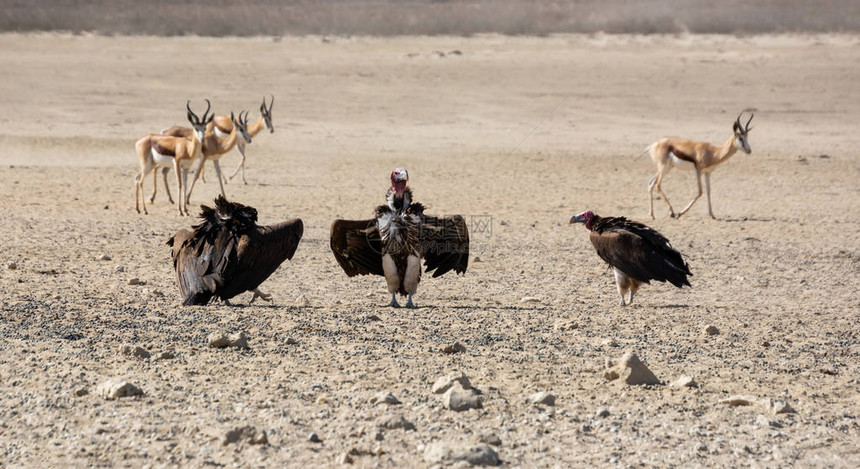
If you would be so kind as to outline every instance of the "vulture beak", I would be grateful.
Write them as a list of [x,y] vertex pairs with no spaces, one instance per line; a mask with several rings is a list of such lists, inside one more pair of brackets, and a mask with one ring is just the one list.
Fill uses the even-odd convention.
[[582,223],[584,222],[584,218],[583,220],[580,215],[575,215],[570,219],[569,224],[570,225],[577,223]]

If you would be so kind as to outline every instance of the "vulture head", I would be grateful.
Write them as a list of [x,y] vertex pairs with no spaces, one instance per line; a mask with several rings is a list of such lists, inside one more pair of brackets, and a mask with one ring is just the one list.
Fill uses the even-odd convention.
[[404,168],[395,168],[391,173],[390,180],[391,178],[392,189],[398,194],[402,194],[405,190],[407,185],[408,179],[408,171]]
[[595,215],[591,210],[586,210],[570,218],[569,224],[580,223],[584,223],[586,228],[590,230],[592,221]]

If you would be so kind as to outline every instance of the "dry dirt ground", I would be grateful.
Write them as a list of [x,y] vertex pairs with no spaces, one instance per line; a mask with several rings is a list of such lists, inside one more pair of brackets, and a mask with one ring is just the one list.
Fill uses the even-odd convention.
[[[0,35],[0,261],[0,467],[120,466],[332,466],[348,456],[356,467],[430,466],[424,450],[432,444],[475,445],[488,432],[499,436],[498,457],[512,467],[659,466],[795,466],[856,467],[860,462],[860,296],[860,131],[860,38],[851,36],[766,37],[650,36],[451,37],[230,39]],[[236,298],[236,306],[181,307],[165,240],[195,219],[179,217],[161,189],[148,217],[133,209],[134,139],[184,120],[187,98],[197,110],[208,97],[218,112],[247,108],[255,119],[262,95],[274,94],[274,134],[260,134],[248,149],[247,186],[234,181],[225,187],[230,198],[258,207],[262,224],[300,216],[306,231],[296,255],[261,286],[275,303],[247,305],[250,294]],[[368,218],[387,190],[389,171],[407,166],[416,198],[438,214],[462,213],[472,223],[473,257],[465,277],[424,278],[415,310],[389,310],[382,278],[346,278],[328,249],[328,229],[333,218]],[[611,274],[595,254],[583,226],[567,226],[570,215],[586,209],[651,222],[690,260],[693,287],[681,290],[660,283],[644,287],[632,307],[619,307]],[[657,220],[649,221],[646,185],[654,170],[647,156],[634,156],[658,137],[674,134],[721,144],[728,137],[737,112],[756,107],[751,155],[737,155],[713,174],[714,221],[708,217],[704,198],[681,220],[670,219],[662,200],[655,201]],[[430,389],[437,377],[461,369],[482,394],[483,409],[448,411]],[[623,386],[603,379],[604,360],[635,350],[665,385]],[[663,186],[678,209],[696,193],[693,174],[675,170]],[[773,415],[760,405],[732,407],[719,402],[736,394],[787,401],[797,412]],[[107,401],[96,392],[100,382],[125,377],[144,391],[141,396]],[[245,332],[248,350],[208,348],[207,335]],[[265,433],[268,444],[225,443],[226,433],[247,425]],[[212,168],[191,203],[210,202],[218,191]],[[380,416],[403,415],[416,429],[377,429]],[[526,397],[540,390],[556,395],[556,406],[526,404]],[[120,353],[123,343],[147,348],[154,358],[140,359]],[[401,405],[370,405],[377,392],[391,392]],[[694,378],[699,387],[679,389],[668,385],[683,374]],[[465,346],[464,354],[441,353],[456,341]],[[230,171],[239,159],[235,151],[222,159]],[[716,336],[702,332],[708,324],[720,329]],[[173,359],[154,359],[169,350]]]

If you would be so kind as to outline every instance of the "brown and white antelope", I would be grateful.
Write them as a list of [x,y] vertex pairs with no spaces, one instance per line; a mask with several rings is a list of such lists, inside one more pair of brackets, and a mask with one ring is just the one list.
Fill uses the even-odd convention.
[[[649,146],[642,154],[649,153],[657,168],[657,172],[649,183],[649,213],[654,219],[653,194],[655,187],[669,208],[671,217],[678,218],[686,213],[702,195],[702,174],[705,179],[705,188],[707,195],[709,215],[715,219],[712,209],[710,191],[710,176],[717,166],[725,162],[739,150],[747,154],[751,152],[748,137],[750,129],[749,125],[753,117],[752,112],[745,126],[740,124],[740,117],[747,111],[742,111],[733,125],[733,134],[722,146],[716,146],[706,142],[698,142],[676,137],[668,137],[660,139]],[[684,169],[694,169],[698,187],[698,194],[681,212],[676,215],[673,208],[661,186],[664,176],[675,166]]]
[[[202,162],[202,152],[206,127],[212,120],[214,115],[207,116],[211,106],[207,98],[207,108],[201,119],[190,108],[190,101],[186,104],[187,112],[187,117],[193,128],[192,134],[190,138],[153,134],[149,134],[136,141],[135,146],[141,169],[139,174],[135,178],[135,198],[136,210],[140,214],[140,202],[142,202],[144,214],[148,214],[142,192],[143,182],[147,174],[159,167],[167,169],[173,167],[177,177],[178,208],[180,215],[187,215],[187,198],[185,188],[187,180],[187,171],[196,160]],[[154,200],[156,191],[154,187],[150,202]],[[154,175],[154,186],[157,182],[157,175]],[[166,187],[166,170],[163,173]],[[168,197],[172,200],[168,188]]]

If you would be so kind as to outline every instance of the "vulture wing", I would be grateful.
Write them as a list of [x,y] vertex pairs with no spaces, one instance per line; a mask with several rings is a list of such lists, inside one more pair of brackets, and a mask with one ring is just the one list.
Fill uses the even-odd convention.
[[693,276],[679,252],[673,249],[667,239],[656,231],[644,225],[621,218],[615,219],[603,219],[600,228],[591,232],[590,239],[600,257],[612,266],[619,269],[627,275],[645,283],[654,280],[662,282],[667,281],[677,287],[690,284],[686,276]]
[[237,239],[226,229],[222,229],[208,239],[198,229],[193,232],[181,230],[166,243],[172,247],[171,255],[173,259],[178,283],[183,299],[183,305],[204,305],[208,303],[236,267]]
[[303,222],[299,219],[293,219],[276,225],[255,227],[239,237],[236,248],[236,259],[235,268],[225,271],[223,287],[217,293],[220,298],[229,299],[244,292],[254,290],[270,276],[284,261],[293,257],[303,233]]
[[338,220],[333,221],[331,228],[330,242],[331,248],[337,261],[349,277],[368,274],[384,276],[382,264],[382,243],[375,219],[363,220]]
[[422,214],[419,232],[419,240],[421,251],[425,261],[426,272],[434,271],[432,277],[438,277],[452,270],[461,274],[465,273],[468,267],[469,249],[469,235],[467,225],[462,216],[458,215],[447,217],[435,217]]

